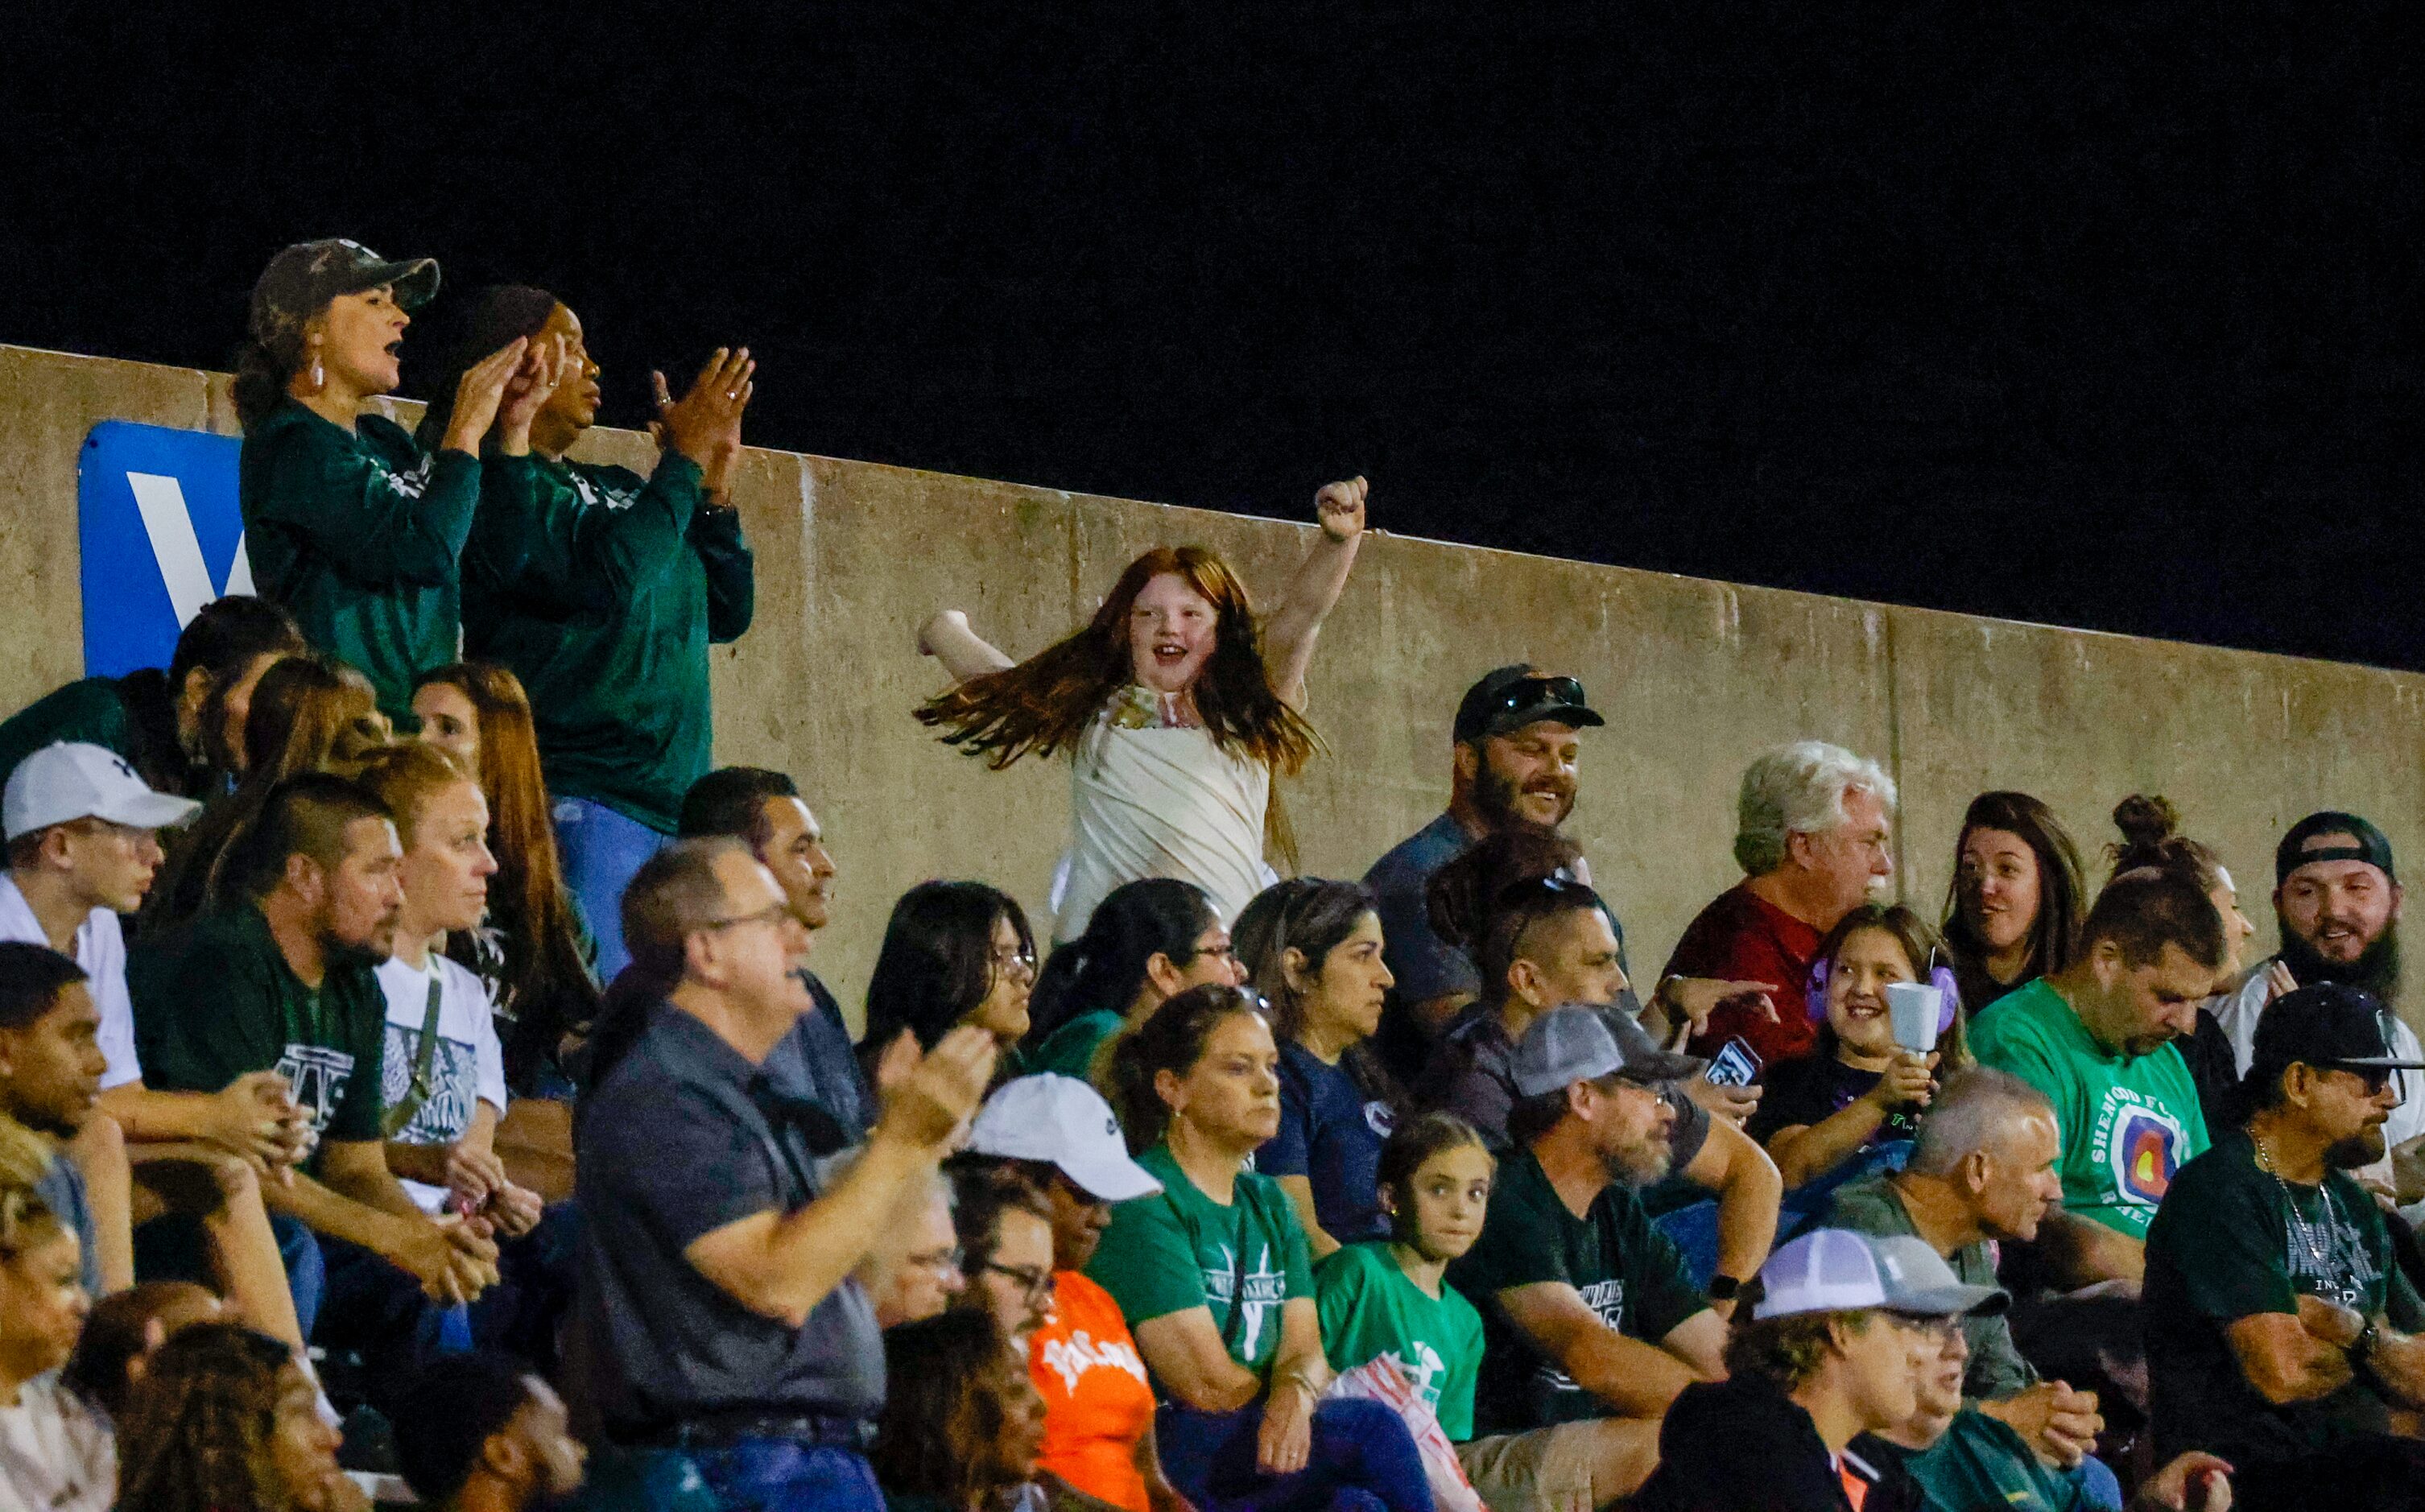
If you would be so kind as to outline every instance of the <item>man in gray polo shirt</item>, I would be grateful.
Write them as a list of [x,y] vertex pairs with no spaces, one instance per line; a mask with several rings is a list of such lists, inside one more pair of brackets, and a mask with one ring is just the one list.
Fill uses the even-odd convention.
[[644,863],[623,898],[624,933],[637,977],[619,981],[596,1037],[602,1064],[578,1130],[578,1199],[582,1212],[577,1355],[586,1360],[589,1403],[610,1441],[633,1451],[682,1453],[727,1505],[813,1505],[880,1512],[884,1504],[861,1451],[884,1395],[882,1347],[868,1295],[851,1273],[935,1169],[956,1128],[977,1109],[996,1058],[991,1036],[971,1028],[945,1037],[891,1097],[864,1149],[838,1179],[819,1160],[847,1143],[847,1132],[818,1104],[788,1095],[763,1073],[766,1057],[811,1005],[795,970],[808,937],[774,878],[742,844],[731,840],[683,841]]

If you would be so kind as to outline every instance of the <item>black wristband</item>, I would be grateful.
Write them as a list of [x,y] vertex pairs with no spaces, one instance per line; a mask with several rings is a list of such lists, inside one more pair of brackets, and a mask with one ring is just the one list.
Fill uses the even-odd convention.
[[1711,1302],[1732,1302],[1739,1297],[1743,1283],[1735,1277],[1721,1274],[1712,1276],[1705,1290],[1705,1294]]

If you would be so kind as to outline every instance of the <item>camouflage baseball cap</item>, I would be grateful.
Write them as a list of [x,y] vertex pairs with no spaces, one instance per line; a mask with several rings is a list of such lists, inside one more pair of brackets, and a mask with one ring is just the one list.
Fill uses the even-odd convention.
[[351,239],[332,238],[288,246],[273,258],[255,284],[250,302],[249,328],[252,338],[266,345],[281,337],[297,337],[305,322],[332,298],[392,284],[398,303],[409,311],[425,303],[436,293],[440,280],[439,265],[430,257],[390,262]]

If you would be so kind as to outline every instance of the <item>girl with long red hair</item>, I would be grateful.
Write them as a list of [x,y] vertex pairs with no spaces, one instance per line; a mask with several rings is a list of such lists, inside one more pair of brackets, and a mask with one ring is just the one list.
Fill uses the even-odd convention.
[[917,718],[944,732],[940,738],[999,769],[1028,754],[1073,756],[1072,838],[1055,904],[1055,940],[1077,939],[1100,901],[1117,885],[1149,877],[1176,877],[1201,887],[1226,925],[1271,877],[1263,860],[1267,825],[1283,856],[1291,848],[1270,803],[1273,774],[1294,775],[1313,753],[1318,738],[1301,713],[1305,678],[1321,625],[1341,593],[1364,536],[1367,481],[1360,476],[1323,487],[1315,501],[1321,533],[1272,614],[1259,622],[1244,583],[1216,554],[1203,547],[1157,547],[1132,562],[1087,626],[1020,664],[976,635],[960,610],[939,612],[921,629],[919,650],[939,660],[959,684],[920,707]]

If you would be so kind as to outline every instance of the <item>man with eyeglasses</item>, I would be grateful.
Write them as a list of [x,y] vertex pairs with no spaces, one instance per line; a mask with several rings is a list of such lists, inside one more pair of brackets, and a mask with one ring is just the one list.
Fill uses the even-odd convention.
[[2243,1093],[2252,1108],[2244,1129],[2228,1131],[2177,1172],[2147,1233],[2143,1310],[2158,1455],[2206,1449],[2232,1461],[2237,1500],[2249,1508],[2310,1507],[2328,1490],[2333,1506],[2358,1509],[2417,1506],[2425,1461],[2416,1424],[2425,1406],[2425,1307],[2397,1262],[2385,1213],[2349,1173],[2382,1157],[2396,1073],[2425,1069],[2425,1063],[2395,1055],[2383,1036],[2378,1004],[2361,989],[2322,983],[2278,997],[2260,1016]]
[[1555,830],[1574,809],[1582,729],[1604,725],[1576,678],[1544,675],[1527,664],[1513,664],[1490,670],[1465,692],[1453,718],[1450,796],[1447,811],[1378,859],[1363,877],[1378,898],[1387,964],[1395,979],[1374,1045],[1403,1082],[1421,1076],[1432,1044],[1459,1009],[1474,1000],[1482,987],[1465,952],[1442,942],[1430,925],[1427,895],[1431,876],[1475,842],[1501,828],[1522,824]]
[[630,1455],[684,1460],[724,1504],[881,1511],[883,1501],[864,1454],[884,1392],[884,1357],[872,1300],[857,1273],[978,1106],[997,1056],[993,1037],[973,1025],[952,1030],[926,1053],[902,1052],[899,1078],[862,1150],[844,1166],[827,1160],[847,1138],[831,1116],[767,1073],[767,1058],[811,1005],[796,972],[808,937],[770,872],[736,840],[686,840],[650,858],[634,877],[621,909],[633,968],[661,999],[640,1006],[636,1030],[602,1023],[598,1081],[582,1114],[578,1153],[580,1298],[576,1325],[605,1438]]
[[875,1254],[860,1269],[868,1280],[878,1328],[886,1329],[937,1315],[966,1289],[968,1282],[955,1220],[953,1185],[948,1178],[939,1175],[892,1219],[892,1231],[900,1235],[898,1252]]
[[954,1304],[989,1311],[1019,1359],[1024,1364],[1031,1337],[1052,1312],[1054,1292],[1052,1213],[1045,1194],[1016,1169],[972,1162],[953,1171],[955,1228],[969,1284]]

